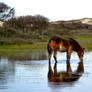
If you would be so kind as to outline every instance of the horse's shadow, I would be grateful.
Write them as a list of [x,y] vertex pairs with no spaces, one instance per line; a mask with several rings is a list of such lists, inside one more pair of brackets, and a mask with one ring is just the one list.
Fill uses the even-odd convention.
[[66,69],[67,67],[66,71],[64,71],[58,72],[57,69],[57,63],[54,64],[53,70],[52,71],[51,63],[49,63],[48,70],[49,70],[48,73],[48,79],[49,83],[53,83],[51,84],[56,83],[57,83],[61,84],[65,82],[68,83],[77,81],[82,75],[84,72],[84,68],[83,61],[80,61],[78,64],[76,71],[72,72],[71,65],[70,67],[70,63],[68,60],[67,62],[66,66],[67,64]]

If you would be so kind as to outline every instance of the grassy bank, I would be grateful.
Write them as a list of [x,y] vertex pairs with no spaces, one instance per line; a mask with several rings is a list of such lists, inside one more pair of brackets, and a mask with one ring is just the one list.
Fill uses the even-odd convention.
[[[26,53],[38,51],[38,52],[41,51],[46,51],[47,49],[46,50],[47,44],[47,42],[43,43],[31,44],[14,45],[0,45],[0,55],[7,55],[11,54],[9,55],[13,54],[11,55],[16,54],[26,54]],[[79,37],[78,39],[75,40],[78,40],[78,41],[81,45],[84,49],[85,47],[85,51],[92,51],[92,47],[91,38],[88,38],[91,40],[86,40],[86,42],[83,38],[83,40],[79,40]]]
[[24,44],[20,45],[0,45],[0,55],[7,55],[11,54],[9,55],[13,54],[11,55],[16,54],[24,54],[35,51],[45,51],[46,49],[46,45],[43,45],[39,44],[41,45],[37,44],[34,45],[32,44],[33,45],[27,44],[22,45]]
[[[47,46],[47,43],[50,38],[49,36],[45,42],[38,42],[37,44],[37,42],[34,44],[22,44],[10,45],[6,45],[4,44],[5,45],[0,45],[0,55],[16,54],[23,54],[35,51],[45,51]],[[84,49],[85,47],[85,51],[92,51],[92,37],[90,34],[89,36],[85,35],[86,36],[82,35],[77,35],[72,37],[77,40],[81,45]],[[64,36],[66,35],[62,36],[64,38],[71,37],[69,36]]]
[[[28,60],[43,60],[47,59],[46,49],[47,51],[46,47],[48,46],[45,44],[37,44],[33,45],[27,44],[22,45],[24,44],[20,45],[0,45],[0,58],[3,57],[7,58],[6,57],[10,60],[12,61],[13,60],[21,60],[19,61],[23,60],[25,61]],[[85,49],[85,51],[92,51],[92,44],[82,44],[82,45]]]
[[81,45],[84,49],[85,47],[85,51],[92,51],[92,35],[78,35],[74,37]]

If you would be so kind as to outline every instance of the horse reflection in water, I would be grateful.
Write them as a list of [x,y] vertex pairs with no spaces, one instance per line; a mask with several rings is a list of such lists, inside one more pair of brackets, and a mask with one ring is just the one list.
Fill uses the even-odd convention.
[[[67,60],[66,69],[67,67],[66,71],[58,72],[57,69],[57,63],[54,64],[54,68],[52,71],[51,63],[49,63],[49,67],[47,68],[49,68],[48,75],[48,81],[52,83],[58,83],[62,84],[64,82],[73,82],[78,80],[82,75],[84,71],[84,68],[83,61],[80,61],[78,64],[78,66],[75,72],[72,72],[71,65],[70,67],[70,62],[68,61]],[[54,71],[53,72],[53,70],[54,70]]]

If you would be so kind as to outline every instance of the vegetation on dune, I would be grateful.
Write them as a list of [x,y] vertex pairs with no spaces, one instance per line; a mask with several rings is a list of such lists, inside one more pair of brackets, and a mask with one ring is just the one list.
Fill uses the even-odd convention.
[[[0,36],[1,40],[0,38],[1,43],[6,43],[7,45],[7,43],[11,44],[22,43],[34,43],[36,41],[43,41],[46,39],[43,39],[43,36],[46,32],[45,31],[49,24],[48,19],[40,15],[35,15],[37,16],[22,16],[17,18],[13,18],[5,22],[2,28],[0,28]],[[7,40],[8,38],[8,42]]]

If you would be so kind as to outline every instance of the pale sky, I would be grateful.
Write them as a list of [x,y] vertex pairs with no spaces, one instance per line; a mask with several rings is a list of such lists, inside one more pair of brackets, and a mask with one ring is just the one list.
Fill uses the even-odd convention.
[[48,18],[53,21],[60,20],[70,20],[75,19],[86,18],[84,17],[88,18],[92,18],[92,0],[0,0],[0,2],[3,2],[12,7],[14,7],[16,12],[16,16],[29,15],[37,15],[39,14],[44,16]]

